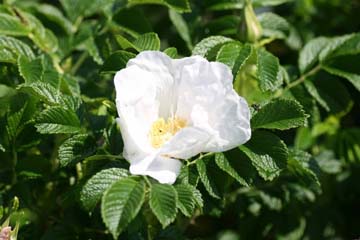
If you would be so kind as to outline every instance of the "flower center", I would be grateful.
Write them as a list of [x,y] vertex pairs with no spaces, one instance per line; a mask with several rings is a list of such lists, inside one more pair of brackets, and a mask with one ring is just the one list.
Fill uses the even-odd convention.
[[186,125],[186,120],[179,118],[174,117],[176,118],[170,118],[166,120],[163,119],[165,118],[160,118],[153,122],[153,123],[150,129],[149,136],[151,145],[155,148],[159,148],[181,129],[185,127]]

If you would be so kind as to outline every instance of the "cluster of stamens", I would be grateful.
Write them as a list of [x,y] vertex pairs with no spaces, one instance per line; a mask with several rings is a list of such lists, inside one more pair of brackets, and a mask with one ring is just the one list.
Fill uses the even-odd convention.
[[166,120],[164,118],[160,118],[153,122],[149,132],[149,136],[151,145],[155,148],[159,148],[160,147],[166,142],[170,140],[172,136],[174,136],[178,131],[186,126],[186,121],[183,119],[175,117],[176,118],[170,118]]

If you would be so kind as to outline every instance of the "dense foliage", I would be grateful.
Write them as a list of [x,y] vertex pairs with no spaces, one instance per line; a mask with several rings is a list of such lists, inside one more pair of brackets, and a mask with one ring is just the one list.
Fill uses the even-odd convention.
[[[0,6],[0,224],[20,227],[18,239],[212,239],[353,239],[360,236],[360,92],[360,34],[359,1],[319,0],[255,0],[251,1],[217,0],[63,0],[57,1],[3,0]],[[117,116],[113,78],[115,72],[125,67],[128,60],[145,50],[161,50],[173,58],[194,55],[201,55],[212,61],[219,61],[229,66],[234,74],[234,89],[250,103],[252,112],[252,139],[245,144],[225,153],[205,153],[186,161],[175,185],[160,184],[153,178],[129,175],[129,165],[121,154],[123,146],[121,135],[115,120]]]

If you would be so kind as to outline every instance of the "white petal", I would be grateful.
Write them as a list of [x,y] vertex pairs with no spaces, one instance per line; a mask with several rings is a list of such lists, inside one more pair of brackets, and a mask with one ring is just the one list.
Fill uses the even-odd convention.
[[144,159],[136,164],[131,164],[130,169],[130,173],[137,175],[146,175],[150,176],[154,178],[163,184],[173,184],[176,180],[176,179],[180,172],[181,166],[181,161],[167,157],[162,156],[159,154],[153,154]]
[[185,65],[182,70],[179,88],[179,95],[177,111],[177,115],[186,119],[194,126],[202,129],[208,132],[212,136],[203,151],[212,151],[216,152],[228,150],[246,142],[250,137],[251,132],[250,127],[250,118],[249,109],[245,100],[237,95],[232,86],[232,75],[230,70],[226,65],[219,63],[211,63],[201,60],[189,65]]
[[133,158],[137,158],[136,154],[142,154],[148,152],[151,147],[148,140],[148,133],[152,123],[154,121],[158,118],[159,106],[159,102],[156,96],[156,85],[153,84],[154,82],[152,75],[136,66],[133,66],[122,70],[117,73],[114,79],[116,90],[116,103],[119,117],[118,122],[120,126],[124,143],[124,155],[130,162]]
[[160,155],[167,156],[180,159],[188,159],[204,151],[204,148],[209,140],[210,136],[207,132],[199,128],[193,127],[188,127],[181,130],[172,137],[169,142],[165,143],[163,147],[160,150]]
[[138,54],[136,58],[132,59],[128,62],[127,67],[136,66],[145,71],[153,75],[153,80],[157,90],[156,94],[158,99],[160,103],[159,115],[164,118],[168,118],[173,113],[174,105],[176,102],[176,90],[174,78],[174,69],[171,58],[165,54],[161,52],[157,51],[145,51]]

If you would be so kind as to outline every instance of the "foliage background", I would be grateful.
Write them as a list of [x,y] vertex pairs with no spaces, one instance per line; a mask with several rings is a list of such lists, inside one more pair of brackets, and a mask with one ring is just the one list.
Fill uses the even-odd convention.
[[[360,128],[360,60],[360,17],[360,2],[356,0],[253,0],[254,8],[263,29],[262,39],[254,43],[247,43],[241,30],[243,2],[226,0],[187,1],[183,0],[93,0],[68,0],[52,1],[4,0],[0,8],[0,223],[11,215],[11,225],[20,224],[18,239],[111,239],[120,234],[120,239],[352,239],[360,237]],[[200,157],[187,163],[175,187],[161,187],[153,180],[127,177],[128,164],[121,158],[122,140],[115,123],[113,74],[138,52],[146,49],[161,50],[174,57],[188,56],[194,53],[202,54],[210,60],[222,61],[230,66],[235,74],[234,88],[252,104],[253,139],[246,145],[222,155]],[[142,206],[130,208],[126,214],[118,209],[107,209],[107,205],[98,203],[104,191],[119,179],[123,179],[111,188],[119,194],[113,199],[103,196],[103,202],[118,201],[132,187],[141,193],[133,196]],[[124,217],[126,223],[110,219],[106,212],[115,212]],[[17,210],[11,207],[14,196],[19,197],[20,205]],[[159,197],[160,206],[154,207],[155,197]],[[99,181],[92,176],[100,172]],[[168,201],[161,198],[169,192]]]

